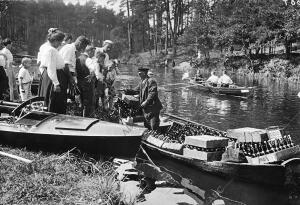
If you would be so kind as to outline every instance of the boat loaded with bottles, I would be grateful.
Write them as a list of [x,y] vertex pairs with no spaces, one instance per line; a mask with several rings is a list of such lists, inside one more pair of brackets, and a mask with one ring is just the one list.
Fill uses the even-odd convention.
[[[155,131],[149,130],[143,135],[142,142],[142,146],[150,158],[168,158],[185,166],[192,167],[194,171],[194,175],[203,171],[222,176],[237,179],[254,183],[259,183],[271,185],[284,185],[291,182],[299,181],[300,177],[300,159],[295,156],[300,153],[300,146],[294,144],[290,135],[286,135],[282,130],[276,127],[265,129],[247,128],[249,127],[223,131],[172,115],[167,115],[168,119],[162,116],[161,121],[160,129]],[[133,106],[131,109],[126,100],[118,103],[122,119],[127,115],[136,113]],[[144,126],[137,120],[141,117],[133,117],[133,125],[140,126]],[[193,173],[187,173],[188,175]]]
[[99,156],[100,155],[122,157],[134,157],[140,145],[142,135],[146,129],[139,127],[130,127],[116,123],[107,122],[94,118],[87,118],[75,116],[65,115],[48,112],[43,111],[43,107],[41,104],[42,97],[35,97],[23,103],[17,103],[0,101],[0,113],[2,114],[0,118],[0,144],[50,151],[66,151],[75,147],[84,153],[88,153]]

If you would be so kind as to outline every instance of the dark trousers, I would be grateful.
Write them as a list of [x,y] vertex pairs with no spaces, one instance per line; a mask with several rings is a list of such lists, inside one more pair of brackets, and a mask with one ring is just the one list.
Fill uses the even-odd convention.
[[144,126],[150,130],[157,130],[159,127],[160,121],[159,116],[159,112],[157,113],[150,113],[144,114]]
[[46,68],[43,73],[40,81],[39,92],[39,96],[40,96],[44,97],[45,101],[45,106],[47,106],[49,112],[52,112],[60,114],[66,114],[67,100],[67,96],[68,78],[64,71],[61,69],[57,70],[57,77],[60,85],[61,91],[59,92],[55,92],[54,90],[54,86],[51,80],[48,75]]

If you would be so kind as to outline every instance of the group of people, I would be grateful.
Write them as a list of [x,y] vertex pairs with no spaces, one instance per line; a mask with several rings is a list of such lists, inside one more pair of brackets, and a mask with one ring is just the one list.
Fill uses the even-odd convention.
[[[110,60],[108,52],[114,43],[109,40],[103,41],[103,47],[94,47],[88,38],[84,36],[80,36],[72,43],[72,35],[64,33],[56,28],[49,28],[47,36],[47,41],[40,46],[37,58],[37,64],[39,68],[40,78],[38,96],[44,97],[44,104],[47,108],[47,111],[61,114],[66,114],[68,98],[77,102],[82,109],[82,116],[86,117],[90,117],[97,107],[101,106],[106,109],[112,108],[113,98],[115,94],[114,84],[116,77],[119,73],[118,66],[118,62]],[[1,96],[9,86],[10,101],[16,100],[14,93],[19,94],[23,102],[31,98],[31,84],[33,80],[32,74],[30,71],[32,60],[26,57],[22,59],[18,75],[19,87],[19,93],[11,81],[15,80],[14,70],[11,65],[13,60],[10,50],[11,40],[5,40],[2,44],[6,47],[0,51],[0,78]],[[160,120],[159,115],[162,105],[158,97],[157,84],[148,68],[140,67],[138,71],[141,80],[137,87],[125,92],[127,94],[139,94],[140,106],[143,112],[145,119],[145,127],[152,129],[158,129]]]
[[[63,32],[56,28],[52,28],[48,30],[47,41],[40,47],[37,60],[41,74],[39,89],[38,95],[45,98],[45,106],[47,106],[49,112],[53,112],[62,114],[66,114],[67,102],[68,98],[77,102],[82,109],[82,115],[85,117],[90,117],[98,106],[100,101],[105,108],[111,108],[112,101],[112,97],[114,90],[114,82],[119,72],[116,64],[109,59],[108,52],[112,46],[113,42],[109,40],[103,41],[103,47],[95,48],[88,38],[84,36],[80,36],[72,43],[72,36]],[[107,103],[105,103],[105,98],[109,98]]]
[[215,86],[228,87],[232,84],[233,84],[233,81],[232,80],[228,75],[226,70],[223,70],[223,72],[222,76],[219,77],[217,76],[215,71],[213,71],[212,70],[211,75],[206,81],[209,85]]

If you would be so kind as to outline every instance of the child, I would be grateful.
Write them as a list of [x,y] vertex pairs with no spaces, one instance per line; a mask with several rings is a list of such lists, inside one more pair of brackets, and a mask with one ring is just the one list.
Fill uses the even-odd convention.
[[33,80],[33,77],[31,76],[29,71],[31,63],[31,59],[26,57],[22,59],[21,65],[21,69],[20,69],[18,74],[19,86],[20,94],[22,102],[23,101],[25,101],[31,98],[32,94],[31,93],[31,84]]
[[107,105],[108,109],[112,109],[113,99],[114,95],[115,97],[115,92],[114,83],[117,76],[118,75],[115,67],[113,66],[115,66],[112,61],[108,61],[107,65],[107,73],[105,77],[106,88],[105,89],[105,95],[107,99]]

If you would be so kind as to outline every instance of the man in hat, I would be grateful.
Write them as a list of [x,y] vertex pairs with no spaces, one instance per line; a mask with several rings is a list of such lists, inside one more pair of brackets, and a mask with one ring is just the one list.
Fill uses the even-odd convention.
[[110,59],[108,53],[110,51],[113,44],[114,43],[110,40],[105,40],[103,43],[103,47],[96,47],[96,49],[95,53],[99,52],[100,50],[103,54],[104,52],[106,56],[104,62],[104,66],[107,67],[107,63],[108,65]]
[[153,130],[157,130],[159,127],[160,120],[159,119],[159,115],[161,108],[162,110],[162,105],[158,97],[157,84],[155,80],[147,75],[149,69],[144,67],[140,67],[138,70],[138,73],[141,79],[141,80],[137,87],[131,90],[129,89],[125,91],[125,95],[126,94],[130,95],[139,94],[139,98],[140,106],[143,112],[144,118],[144,126],[149,129]]

